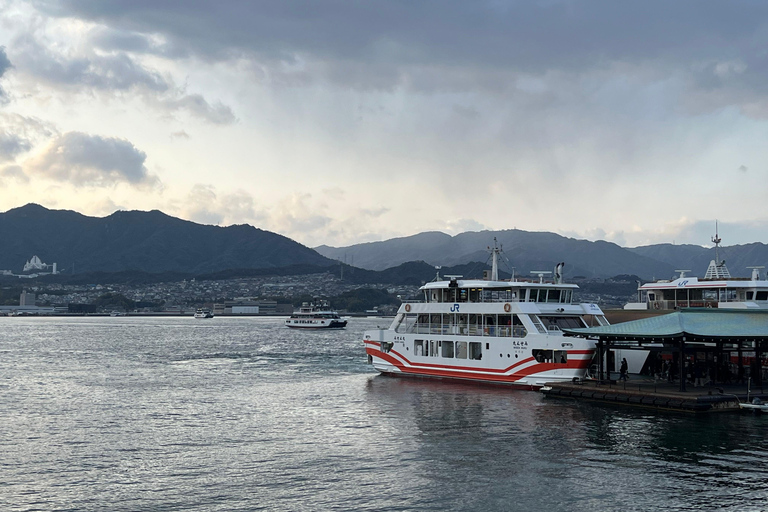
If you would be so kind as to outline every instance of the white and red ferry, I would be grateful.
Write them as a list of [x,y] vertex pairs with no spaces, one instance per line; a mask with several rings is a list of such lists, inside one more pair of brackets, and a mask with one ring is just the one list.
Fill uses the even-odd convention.
[[732,277],[725,263],[719,256],[719,245],[722,240],[717,233],[711,239],[715,246],[715,259],[711,260],[704,278],[690,277],[685,274],[690,270],[677,270],[680,274],[676,280],[661,280],[644,284],[638,287],[638,301],[628,303],[624,306],[624,310],[667,312],[683,308],[699,307],[733,309],[768,309],[768,278],[761,274],[764,266],[746,267],[751,270],[751,278]]
[[492,268],[487,279],[464,280],[459,276],[444,276],[422,286],[424,301],[403,303],[389,328],[365,331],[364,343],[369,362],[381,373],[402,376],[443,378],[522,386],[531,389],[537,389],[546,383],[584,378],[595,354],[595,343],[590,340],[563,336],[561,329],[609,324],[597,304],[573,303],[573,297],[578,285],[564,283],[562,279],[563,263],[556,265],[552,281],[546,283],[543,276],[551,272],[532,272],[539,275],[538,281],[498,280],[498,258],[501,248],[489,248],[492,255]]

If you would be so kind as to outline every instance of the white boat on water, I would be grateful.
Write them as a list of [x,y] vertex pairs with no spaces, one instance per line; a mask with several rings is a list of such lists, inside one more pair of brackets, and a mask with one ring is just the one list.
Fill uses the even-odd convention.
[[764,403],[761,399],[755,397],[751,402],[743,403],[739,403],[740,409],[758,413],[763,412],[768,412],[768,404]]
[[347,320],[339,316],[338,312],[332,310],[327,301],[322,301],[318,304],[304,303],[299,310],[293,313],[289,318],[285,320],[285,325],[290,328],[311,329],[338,329],[345,328],[347,324]]
[[209,309],[201,308],[199,308],[195,311],[194,318],[204,319],[213,318],[214,316],[213,312]]
[[739,309],[768,309],[768,280],[760,274],[763,266],[748,267],[751,271],[751,278],[740,278],[732,277],[724,261],[719,259],[719,245],[721,240],[717,234],[711,239],[715,243],[716,253],[715,260],[711,260],[704,278],[690,277],[685,274],[690,270],[677,270],[679,277],[673,280],[661,280],[639,286],[637,301],[624,305],[624,310],[647,311],[672,311],[681,308],[697,307]]
[[595,354],[595,341],[563,336],[561,328],[608,325],[603,313],[597,305],[572,302],[578,285],[564,283],[562,277],[563,263],[555,267],[553,281],[545,282],[544,275],[551,272],[531,272],[539,274],[539,281],[498,280],[498,257],[501,250],[495,246],[489,249],[492,255],[492,268],[487,279],[464,280],[459,276],[444,276],[422,286],[424,301],[402,303],[390,328],[365,331],[364,343],[369,363],[382,374],[453,379],[520,386],[534,390],[549,382],[568,381],[584,378]]

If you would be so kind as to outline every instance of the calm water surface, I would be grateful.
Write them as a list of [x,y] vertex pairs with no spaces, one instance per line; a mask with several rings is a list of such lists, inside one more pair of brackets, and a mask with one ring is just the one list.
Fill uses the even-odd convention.
[[462,510],[503,511],[768,510],[768,416],[724,415],[700,417],[666,414],[659,415],[552,399],[533,392],[378,376],[365,362],[361,332],[367,328],[388,324],[388,320],[352,319],[346,331],[300,333],[283,327],[281,318],[106,318],[0,318],[0,510],[206,511],[211,510]]

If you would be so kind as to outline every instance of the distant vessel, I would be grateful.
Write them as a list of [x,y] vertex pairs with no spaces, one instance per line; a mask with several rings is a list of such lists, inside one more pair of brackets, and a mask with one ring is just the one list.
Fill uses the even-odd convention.
[[639,286],[637,301],[624,305],[625,310],[669,311],[681,308],[697,307],[741,309],[768,309],[768,281],[759,274],[763,266],[747,267],[752,270],[751,278],[736,278],[731,276],[724,260],[719,259],[719,245],[722,241],[716,231],[716,235],[711,239],[715,244],[715,259],[711,260],[704,278],[690,277],[686,276],[687,270],[677,270],[680,274],[678,278],[673,280],[661,280]]
[[538,281],[498,280],[498,258],[501,247],[488,248],[492,255],[492,269],[485,279],[464,280],[459,276],[439,277],[421,287],[424,300],[403,302],[389,328],[365,331],[363,342],[371,365],[382,374],[453,379],[520,386],[529,389],[536,389],[549,382],[566,381],[584,378],[595,354],[595,341],[587,339],[564,337],[561,329],[594,325],[609,325],[597,304],[574,303],[573,295],[579,286],[564,283],[562,276],[563,262],[555,267],[553,281],[545,282],[544,276],[548,271],[531,271],[539,276]]
[[196,318],[205,319],[209,318],[213,318],[214,316],[210,309],[200,308],[198,308],[195,313],[194,316]]
[[110,312],[110,316],[114,317],[125,316],[126,316],[126,313],[121,311],[120,311],[115,310]]
[[298,311],[293,313],[290,318],[285,320],[285,326],[292,328],[317,329],[328,328],[334,328],[338,329],[346,327],[347,321],[339,316],[336,311],[331,310],[329,303],[326,300],[317,305],[310,303],[304,303]]

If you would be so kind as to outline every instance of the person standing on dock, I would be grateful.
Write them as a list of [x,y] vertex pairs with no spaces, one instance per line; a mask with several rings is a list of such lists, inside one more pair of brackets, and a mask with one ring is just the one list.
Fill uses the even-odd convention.
[[621,363],[620,370],[620,380],[628,381],[628,364],[626,360],[626,358],[623,358]]

